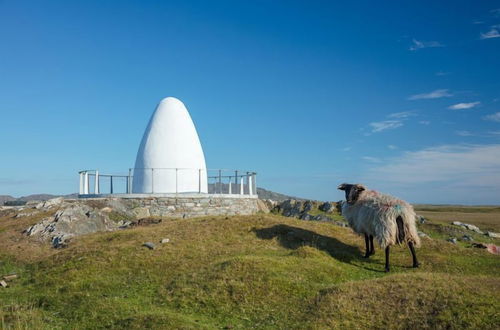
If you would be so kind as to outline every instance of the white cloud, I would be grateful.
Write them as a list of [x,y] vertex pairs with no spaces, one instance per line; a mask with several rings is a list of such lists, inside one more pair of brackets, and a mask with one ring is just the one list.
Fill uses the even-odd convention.
[[408,98],[410,100],[429,99],[434,99],[453,96],[454,95],[450,93],[448,89],[439,89],[428,93],[425,93],[413,95]]
[[480,35],[480,39],[487,39],[496,38],[500,37],[500,33],[499,28],[500,30],[500,25],[495,25],[491,26],[489,31],[485,33],[481,33]]
[[500,136],[500,131],[489,131],[488,133],[491,135],[498,136],[496,135]]
[[500,122],[500,112],[496,112],[496,113],[488,115],[483,117],[484,120],[494,121],[496,122]]
[[466,103],[460,103],[449,106],[448,109],[455,110],[461,110],[470,109],[480,105],[480,102],[478,101],[474,102]]
[[463,130],[459,131],[454,132],[457,134],[457,135],[465,137],[470,136],[474,136],[474,134],[469,131]]
[[393,129],[403,126],[403,125],[402,121],[398,120],[386,120],[388,121],[373,122],[369,124],[372,128],[372,132],[375,133],[381,132],[386,130]]
[[444,47],[445,46],[436,41],[421,41],[414,39],[412,39],[412,44],[409,48],[410,51],[415,51],[419,49],[430,48],[440,47]]
[[393,145],[388,145],[387,147],[392,150],[394,150],[398,148],[397,146]]
[[420,121],[417,123],[424,125],[429,125],[430,123],[430,121],[422,120],[424,121]]
[[346,151],[346,152],[351,150],[353,148],[349,147],[346,147],[342,149],[342,151]]
[[487,177],[491,178],[491,183],[500,186],[500,144],[495,144],[491,145],[447,145],[436,147],[426,148],[422,150],[413,152],[406,152],[401,156],[386,162],[381,166],[371,170],[371,173],[381,178],[401,183],[418,183],[450,181],[488,184],[489,182],[482,180]]
[[400,119],[407,118],[412,116],[416,116],[415,111],[404,111],[406,112],[401,112],[389,114],[387,117],[390,118],[396,118]]
[[407,199],[421,202],[442,203],[495,204],[499,203],[498,191],[500,191],[500,144],[492,144],[490,145],[448,145],[426,148],[418,151],[406,152],[399,156],[383,160],[383,164],[376,165],[368,170],[362,179],[367,185],[388,191]]
[[450,72],[439,71],[434,74],[437,76],[445,76],[450,74]]

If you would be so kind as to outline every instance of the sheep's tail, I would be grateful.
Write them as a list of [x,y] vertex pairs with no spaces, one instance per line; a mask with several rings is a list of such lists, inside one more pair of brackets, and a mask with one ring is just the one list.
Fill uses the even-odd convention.
[[405,240],[406,233],[405,232],[405,226],[403,220],[404,219],[400,216],[397,216],[396,221],[397,227],[396,238],[396,242],[397,244],[401,244],[406,241]]

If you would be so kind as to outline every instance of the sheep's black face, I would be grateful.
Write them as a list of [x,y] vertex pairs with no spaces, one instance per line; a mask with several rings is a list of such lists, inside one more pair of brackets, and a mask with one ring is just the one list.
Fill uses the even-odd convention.
[[338,186],[339,191],[340,190],[344,190],[345,191],[346,199],[347,203],[352,205],[353,204],[357,201],[359,197],[361,192],[365,190],[365,187],[359,184],[347,184],[345,183]]

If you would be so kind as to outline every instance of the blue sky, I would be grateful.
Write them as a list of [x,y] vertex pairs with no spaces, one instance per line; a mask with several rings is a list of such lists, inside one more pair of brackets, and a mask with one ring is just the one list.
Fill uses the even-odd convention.
[[108,173],[124,173],[133,165],[142,134],[157,103],[166,96],[175,96],[185,103],[196,125],[209,167],[257,170],[259,185],[273,191],[322,200],[338,200],[344,197],[335,187],[342,182],[361,182],[374,189],[387,192],[417,203],[500,204],[500,1],[357,1],[352,3],[325,1],[48,1],[0,0],[0,188],[0,194],[69,193],[77,191],[79,169],[95,168]]

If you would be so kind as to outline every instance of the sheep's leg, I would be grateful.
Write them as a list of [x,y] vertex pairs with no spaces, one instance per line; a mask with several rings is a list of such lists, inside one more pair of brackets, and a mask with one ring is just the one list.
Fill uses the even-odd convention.
[[389,260],[389,252],[390,254],[389,246],[387,246],[385,250],[385,260],[386,258],[385,267],[385,272],[389,272],[390,271]]
[[408,245],[412,255],[413,261],[413,268],[415,268],[419,267],[419,263],[417,259],[413,243],[412,242],[408,242]]
[[371,235],[369,236],[370,240],[370,255],[374,255],[375,253],[373,239],[374,239],[373,235]]
[[370,254],[370,244],[369,237],[366,233],[364,236],[365,236],[365,245],[366,249],[365,253],[364,258],[369,258]]

